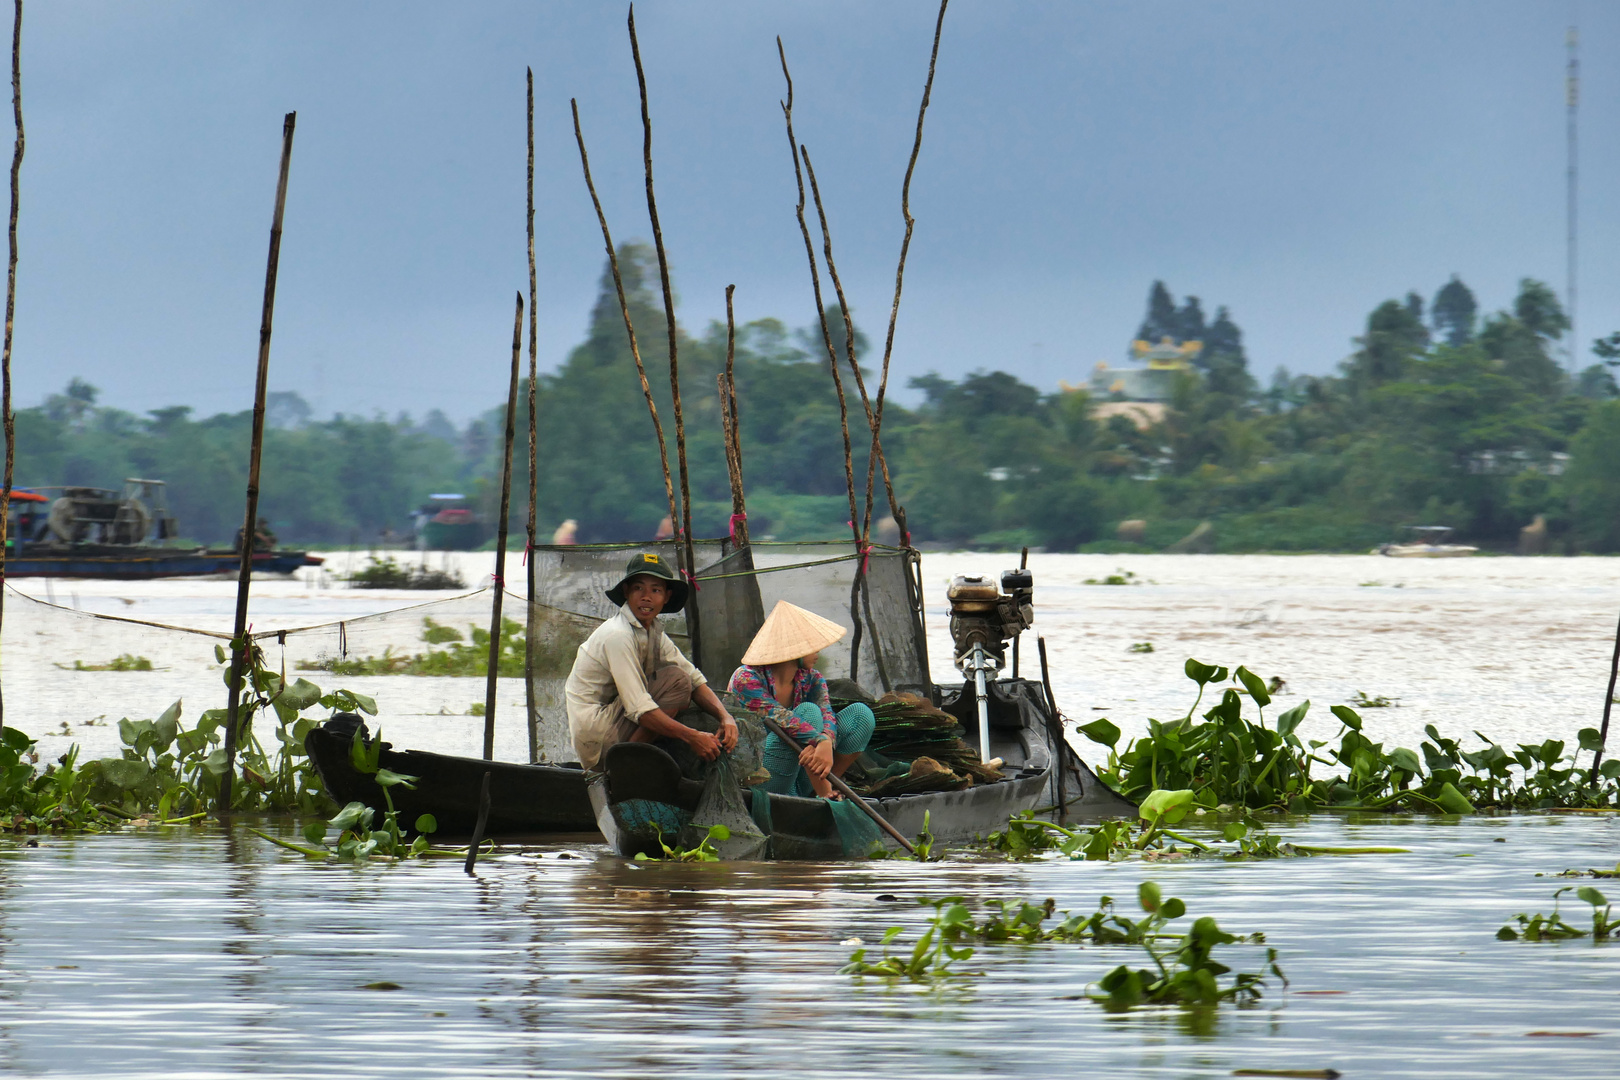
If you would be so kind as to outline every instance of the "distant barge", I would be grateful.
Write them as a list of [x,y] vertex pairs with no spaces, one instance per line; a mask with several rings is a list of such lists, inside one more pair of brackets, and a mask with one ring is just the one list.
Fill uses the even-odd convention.
[[[178,522],[167,513],[164,481],[129,479],[123,491],[82,487],[14,489],[11,494],[11,517],[5,574],[9,577],[54,577],[128,580],[227,575],[239,569],[241,549],[170,546],[178,531]],[[261,531],[255,538],[252,565],[255,572],[290,574],[303,566],[321,566],[323,559],[302,551],[276,550],[273,537]],[[60,492],[53,499],[44,492]]]

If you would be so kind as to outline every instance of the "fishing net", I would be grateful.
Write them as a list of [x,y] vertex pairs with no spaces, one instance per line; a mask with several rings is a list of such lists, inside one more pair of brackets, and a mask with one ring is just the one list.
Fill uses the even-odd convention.
[[[720,540],[695,542],[696,589],[687,607],[696,609],[697,664],[717,691],[725,686],[768,611],[783,599],[844,625],[850,633],[822,652],[818,667],[827,674],[864,679],[884,690],[927,691],[930,687],[921,613],[920,590],[913,553],[901,548],[874,547],[866,556],[854,553],[846,543],[756,543],[744,550]],[[568,733],[563,688],[578,647],[595,627],[618,612],[604,594],[621,579],[630,553],[653,550],[677,566],[674,542],[633,545],[545,546],[532,551],[536,574],[535,603],[529,606],[528,638],[536,644],[531,681],[538,760],[566,761],[574,758]],[[692,621],[686,612],[665,618],[666,631],[684,653],[692,657]],[[852,606],[852,592],[864,559],[867,577]]]

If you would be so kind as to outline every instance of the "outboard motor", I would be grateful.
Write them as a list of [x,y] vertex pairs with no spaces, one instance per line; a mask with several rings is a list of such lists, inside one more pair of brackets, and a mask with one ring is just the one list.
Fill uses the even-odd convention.
[[1004,665],[1007,645],[1034,623],[1032,576],[1026,568],[1004,571],[998,585],[986,577],[961,575],[953,579],[946,593],[951,613],[950,630],[953,641],[955,666],[974,682],[977,700],[981,760],[989,761],[988,707],[986,673],[998,673]]

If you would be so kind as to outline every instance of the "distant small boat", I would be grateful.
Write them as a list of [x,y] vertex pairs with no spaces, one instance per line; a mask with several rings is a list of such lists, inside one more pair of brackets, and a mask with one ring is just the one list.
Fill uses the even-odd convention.
[[[178,521],[168,514],[164,481],[127,479],[123,491],[84,487],[49,487],[11,491],[11,516],[5,572],[8,577],[61,577],[130,580],[235,574],[240,566],[240,548],[178,547],[173,542],[178,535]],[[321,566],[322,559],[302,551],[279,550],[267,533],[255,539],[252,563],[254,571],[289,575],[303,566]],[[56,492],[54,499],[40,492]]]
[[1409,542],[1380,545],[1373,553],[1391,557],[1410,558],[1450,558],[1471,556],[1479,550],[1476,546],[1445,543],[1454,530],[1447,526],[1403,526],[1415,534],[1415,539]]
[[430,494],[428,502],[417,511],[417,545],[419,549],[441,551],[474,551],[493,537],[493,528],[466,504],[466,497],[458,493]]

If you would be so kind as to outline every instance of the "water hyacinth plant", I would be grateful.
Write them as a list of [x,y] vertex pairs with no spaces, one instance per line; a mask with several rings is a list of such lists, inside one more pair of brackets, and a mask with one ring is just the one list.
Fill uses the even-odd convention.
[[985,973],[962,971],[951,966],[975,954],[970,942],[1001,944],[1087,943],[1098,946],[1137,946],[1145,949],[1154,968],[1135,970],[1124,964],[1106,973],[1087,996],[1115,1009],[1144,1004],[1208,1004],[1259,999],[1267,971],[1288,985],[1272,948],[1268,948],[1264,973],[1237,973],[1228,983],[1221,980],[1232,970],[1212,957],[1216,946],[1241,943],[1264,944],[1263,933],[1244,937],[1225,933],[1210,916],[1197,919],[1185,933],[1173,932],[1168,925],[1186,915],[1186,904],[1178,898],[1164,898],[1157,884],[1148,880],[1138,887],[1138,901],[1145,915],[1137,920],[1116,911],[1112,897],[1102,896],[1096,911],[1086,916],[1057,911],[1051,897],[1044,902],[991,900],[984,903],[985,917],[977,918],[964,897],[923,898],[918,902],[933,909],[925,929],[909,952],[893,953],[890,948],[904,933],[903,927],[890,927],[881,938],[882,957],[868,960],[866,947],[860,943],[840,973],[933,982]]
[[[1589,936],[1596,941],[1608,940],[1620,930],[1620,919],[1611,919],[1611,904],[1603,893],[1591,886],[1565,886],[1554,892],[1555,906],[1551,914],[1519,914],[1513,917],[1518,924],[1517,928],[1511,923],[1499,929],[1495,937],[1501,940],[1550,941]],[[1558,908],[1560,896],[1568,891],[1575,891],[1578,898],[1592,906],[1592,929],[1588,932],[1564,922]]]
[[[1478,807],[1511,808],[1620,806],[1620,758],[1604,762],[1594,783],[1580,770],[1560,739],[1520,745],[1513,752],[1475,731],[1484,748],[1469,751],[1428,724],[1420,751],[1375,743],[1364,733],[1362,716],[1348,705],[1335,705],[1329,710],[1341,725],[1335,740],[1303,740],[1297,732],[1312,706],[1308,699],[1267,721],[1265,710],[1272,702],[1272,686],[1246,668],[1229,669],[1188,658],[1183,670],[1199,689],[1187,716],[1170,722],[1148,719],[1148,735],[1120,746],[1121,730],[1106,717],[1077,727],[1080,734],[1109,749],[1108,760],[1096,773],[1120,794],[1139,803],[1158,790],[1190,790],[1197,805],[1300,812],[1326,807],[1466,814]],[[1579,732],[1577,751],[1596,752],[1601,742],[1596,728]],[[1194,716],[1210,688],[1220,691],[1220,699],[1200,716]],[[1244,698],[1253,703],[1254,716],[1247,715]]]

